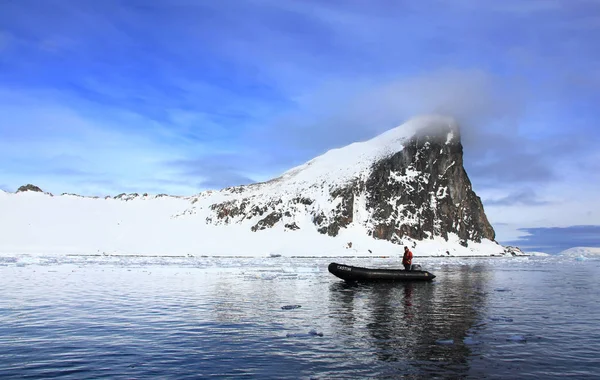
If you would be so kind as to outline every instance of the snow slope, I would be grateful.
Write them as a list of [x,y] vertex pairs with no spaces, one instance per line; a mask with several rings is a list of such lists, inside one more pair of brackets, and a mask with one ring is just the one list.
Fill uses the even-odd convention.
[[[288,256],[401,256],[401,247],[386,240],[374,239],[364,232],[368,225],[369,211],[364,208],[364,199],[355,199],[354,220],[335,237],[320,233],[315,228],[312,215],[321,208],[332,209],[337,201],[330,196],[330,191],[357,178],[368,176],[373,163],[403,149],[403,143],[423,128],[433,125],[453,125],[453,119],[434,116],[417,118],[367,141],[332,150],[267,182],[217,191],[207,191],[191,197],[149,196],[132,195],[119,198],[95,198],[70,195],[55,196],[38,192],[0,193],[0,255],[29,254],[91,254],[154,255],[177,256],[187,255],[228,256],[268,256],[273,253]],[[229,202],[240,205],[242,199],[251,201],[253,208],[289,202],[299,209],[270,228],[254,231],[250,228],[259,219],[232,215],[214,222],[214,205]],[[438,238],[423,241],[403,240],[402,244],[411,245],[415,256],[447,255],[464,256],[502,254],[504,248],[492,241],[484,240],[480,243],[470,242],[468,248],[461,245],[457,236],[450,234],[448,241]],[[294,199],[309,196],[316,201],[310,204],[293,203]],[[293,223],[300,228],[292,231],[288,227]],[[447,142],[455,138],[451,128]]]
[[339,185],[355,178],[365,177],[369,173],[371,164],[401,150],[405,141],[412,137],[417,131],[433,124],[442,124],[455,125],[454,119],[438,116],[428,116],[413,119],[399,127],[392,129],[364,142],[357,142],[341,148],[331,150],[320,156],[286,172],[277,180],[294,188],[326,182],[332,185]]
[[549,254],[544,252],[534,251],[525,251],[526,255],[537,257],[545,257],[552,256]]
[[[456,122],[452,118],[440,116],[421,116],[410,120],[398,127],[389,130],[367,141],[354,143],[344,147],[330,150],[323,154],[299,166],[293,168],[285,172],[281,176],[267,182],[244,186],[244,191],[262,194],[266,187],[269,191],[268,196],[273,197],[288,193],[300,193],[304,190],[320,188],[323,183],[330,187],[343,185],[349,181],[358,178],[364,178],[370,173],[371,165],[375,162],[402,150],[405,142],[414,136],[418,131],[433,125],[447,125],[457,129]],[[451,133],[448,138],[448,143],[454,137]],[[220,192],[227,197],[229,192]],[[200,197],[204,196],[208,193],[203,193]]]

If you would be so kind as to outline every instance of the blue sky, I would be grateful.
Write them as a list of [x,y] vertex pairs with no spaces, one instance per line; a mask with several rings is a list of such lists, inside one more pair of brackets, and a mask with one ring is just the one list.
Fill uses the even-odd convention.
[[327,150],[375,136],[417,114],[436,112],[454,115],[462,124],[465,166],[501,241],[516,241],[541,249],[551,227],[565,232],[566,245],[579,243],[575,230],[583,229],[589,246],[589,235],[600,224],[600,150],[600,47],[600,2],[596,0],[440,0],[404,1],[226,0],[222,1],[182,0],[127,1],[107,0],[0,0],[0,188],[13,192],[21,184],[33,183],[52,193],[73,192],[88,195],[146,192],[190,195],[204,190],[268,179]]

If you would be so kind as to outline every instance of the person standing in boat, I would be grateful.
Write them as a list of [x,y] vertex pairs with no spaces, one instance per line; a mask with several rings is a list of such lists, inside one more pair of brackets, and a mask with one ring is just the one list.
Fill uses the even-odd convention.
[[406,245],[404,248],[404,253],[402,261],[402,265],[403,264],[406,271],[410,271],[411,269],[413,255],[412,253]]

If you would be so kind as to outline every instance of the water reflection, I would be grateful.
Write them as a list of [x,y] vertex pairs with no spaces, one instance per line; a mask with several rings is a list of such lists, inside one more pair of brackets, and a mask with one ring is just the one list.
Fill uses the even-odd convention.
[[458,271],[456,267],[451,270],[442,270],[435,281],[431,283],[420,282],[388,284],[383,283],[373,284],[350,285],[342,282],[333,283],[330,287],[330,309],[331,317],[335,322],[335,333],[347,337],[347,344],[354,346],[363,346],[366,352],[372,352],[378,361],[392,363],[392,368],[407,373],[447,374],[452,373],[458,376],[466,375],[469,370],[469,358],[473,355],[472,346],[464,343],[465,338],[475,333],[475,328],[481,320],[485,310],[486,294],[483,290],[488,280],[485,268],[478,266],[465,266]]
[[[599,343],[597,281],[600,275],[600,261],[550,261],[476,260],[448,264],[436,263],[434,283],[347,285],[325,272],[296,269],[313,267],[313,260],[267,266],[250,260],[216,263],[216,268],[193,268],[192,264],[167,266],[145,264],[144,258],[111,264],[74,261],[53,265],[24,265],[8,260],[8,266],[0,266],[0,378],[86,378],[102,376],[109,378],[291,378],[554,378],[597,378]],[[282,305],[302,305],[298,309],[282,310]],[[324,335],[309,334],[312,329]],[[523,342],[514,338],[521,336],[527,339]]]

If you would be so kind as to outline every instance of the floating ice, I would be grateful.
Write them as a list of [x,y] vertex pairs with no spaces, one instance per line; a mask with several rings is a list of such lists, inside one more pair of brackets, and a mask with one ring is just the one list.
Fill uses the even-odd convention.
[[296,309],[301,307],[301,305],[284,305],[286,306],[282,306],[281,309],[285,310],[289,310]]
[[315,331],[317,330],[312,329],[307,333],[288,333],[287,332],[286,337],[290,338],[291,337],[300,337],[317,336],[322,337],[324,333],[320,332]]
[[296,267],[284,269],[286,272],[303,273],[315,273],[320,271],[319,267],[317,266],[313,267]]
[[527,341],[525,337],[522,335],[512,335],[507,338],[507,341],[520,342],[525,342]]
[[513,319],[508,317],[500,316],[498,317],[490,317],[489,319],[492,321],[509,322],[513,322]]
[[483,342],[473,339],[472,337],[466,336],[463,341],[465,345],[475,345],[480,344]]
[[276,274],[272,274],[264,273],[263,274],[259,274],[261,275],[257,277],[264,280],[273,280],[278,278],[280,276]]

